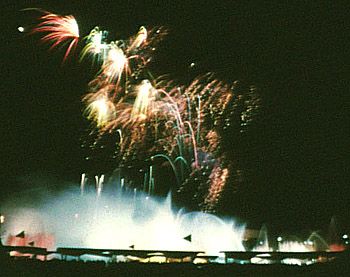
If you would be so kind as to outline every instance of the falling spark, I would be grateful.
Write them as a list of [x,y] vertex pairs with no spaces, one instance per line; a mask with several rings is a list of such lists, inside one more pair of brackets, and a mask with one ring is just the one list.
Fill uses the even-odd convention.
[[208,211],[213,211],[219,199],[225,185],[227,179],[229,175],[229,172],[227,168],[222,168],[218,166],[213,169],[213,170],[209,178],[211,181],[211,183],[208,194],[204,201],[205,209]]

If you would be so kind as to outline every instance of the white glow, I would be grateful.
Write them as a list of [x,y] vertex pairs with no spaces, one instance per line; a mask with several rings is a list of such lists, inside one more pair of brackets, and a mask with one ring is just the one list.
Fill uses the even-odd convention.
[[24,32],[24,27],[20,26],[16,29],[20,32]]
[[252,257],[254,258],[251,258],[250,262],[253,264],[270,264],[273,262],[269,259],[257,257]]
[[305,241],[306,242],[302,243],[297,241],[284,241],[280,243],[279,244],[279,251],[282,252],[306,252],[315,251],[312,245],[311,245]]
[[111,62],[118,72],[122,71],[124,66],[126,63],[127,59],[125,55],[124,54],[123,50],[116,46],[112,46],[114,47],[111,47],[108,53],[108,61]]
[[133,106],[132,115],[133,118],[138,118],[142,119],[146,118],[148,113],[150,109],[151,111],[152,102],[153,104],[157,93],[157,91],[152,85],[149,80],[143,80],[140,85],[139,84],[136,88],[136,93],[137,95]]
[[[182,212],[174,212],[171,206],[170,197],[161,201],[149,196],[146,201],[146,196],[140,192],[128,194],[120,190],[117,195],[109,196],[102,193],[98,198],[92,186],[82,196],[78,185],[75,193],[67,193],[63,195],[45,199],[34,204],[41,208],[32,209],[15,207],[6,212],[11,215],[4,229],[5,237],[16,234],[24,230],[28,235],[41,233],[52,234],[55,238],[56,247],[78,247],[120,249],[128,249],[133,244],[136,250],[144,249],[186,251],[204,251],[210,255],[218,255],[220,251],[245,251],[242,243],[245,227],[235,225],[233,220],[223,220],[213,215],[199,212],[186,213]],[[184,239],[188,235],[192,235],[192,243]]]
[[76,21],[74,17],[72,17],[68,19],[68,24],[70,31],[74,37],[79,37],[79,27],[77,22]]
[[287,259],[283,259],[281,262],[282,264],[295,265],[301,266],[303,264],[302,260],[294,258],[285,258]]
[[95,121],[99,127],[104,126],[109,120],[113,118],[114,114],[115,113],[113,104],[104,96],[102,96],[97,99],[93,101],[88,105],[86,109],[87,117]]
[[108,77],[110,82],[119,81],[124,71],[127,72],[128,65],[128,60],[124,53],[122,49],[118,47],[115,43],[111,42],[108,46],[108,52],[107,57],[104,61],[102,68],[104,74]]
[[95,53],[99,53],[101,52],[102,44],[102,33],[101,31],[96,33],[92,36],[91,37],[91,42],[93,46],[93,50]]

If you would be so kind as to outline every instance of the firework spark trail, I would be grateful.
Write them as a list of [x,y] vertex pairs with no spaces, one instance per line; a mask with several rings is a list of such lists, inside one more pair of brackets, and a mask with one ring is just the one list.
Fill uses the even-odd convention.
[[174,163],[169,156],[162,154],[157,154],[151,157],[152,160],[156,159],[154,158],[160,157],[164,158],[168,161],[172,168],[176,179],[178,187],[180,185],[180,181],[177,171],[176,167]]
[[159,92],[164,94],[170,102],[171,104],[172,105],[168,107],[171,107],[179,126],[180,130],[183,130],[184,126],[184,124],[181,115],[178,103],[176,102],[172,96],[163,89],[162,88]]
[[[160,37],[164,35],[161,31],[157,32],[152,31],[148,32],[146,28],[142,26],[135,38],[128,41],[124,40],[120,40],[108,43],[106,41],[107,33],[106,31],[102,31],[97,27],[94,28],[86,38],[87,44],[84,48],[81,54],[81,60],[88,55],[97,56],[97,60],[102,60],[102,64],[100,72],[97,78],[102,79],[107,83],[111,84],[115,84],[115,92],[114,97],[116,97],[116,93],[120,87],[124,87],[124,92],[128,94],[129,77],[136,78],[150,60],[150,54],[148,53],[155,51],[154,44],[156,43],[155,34]],[[121,84],[122,77],[124,82]]]
[[123,137],[121,129],[117,129],[117,133],[119,134],[119,145],[123,145]]
[[[175,161],[183,161],[180,165],[187,164],[187,161],[192,155],[185,157],[183,150],[184,145],[192,146],[195,163],[195,168],[199,169],[199,164],[197,150],[197,141],[200,142],[205,149],[214,151],[217,147],[217,140],[215,144],[210,142],[212,139],[206,135],[211,130],[204,125],[201,131],[201,140],[195,139],[195,133],[192,127],[193,122],[184,119],[189,116],[192,107],[190,105],[189,96],[184,94],[179,94],[179,90],[167,84],[168,93],[164,88],[155,89],[153,93],[149,94],[149,89],[153,87],[147,82],[145,93],[140,92],[140,90],[135,89],[136,98],[133,105],[124,103],[125,99],[121,100],[116,109],[122,113],[114,119],[114,126],[110,125],[107,127],[111,129],[121,127],[128,135],[128,139],[124,143],[123,149],[130,151],[136,151],[146,135],[143,127],[139,126],[140,122],[151,124],[154,117],[154,107],[148,108],[149,101],[154,101],[154,94],[157,92],[164,96],[160,101],[156,101],[159,105],[156,111],[162,111],[162,113],[158,114],[160,122],[166,118],[165,129],[162,134],[168,144],[174,133],[168,131],[175,130],[175,139],[179,152],[174,160],[172,160],[176,149],[172,147],[165,151],[167,157],[172,163],[172,167],[177,176],[177,183],[181,183],[183,179],[183,173],[181,169],[181,178],[179,178]],[[210,106],[208,100],[212,104],[218,106],[217,113],[223,112],[219,110],[225,107],[229,101],[231,92],[221,85],[219,81],[215,80],[206,83],[201,80],[195,80],[196,86],[192,86],[191,97],[198,100],[198,95],[202,95],[204,100],[202,114],[209,113]],[[220,193],[218,192],[223,190],[226,179],[222,180],[217,178],[211,177],[212,184],[209,188],[208,195],[205,200],[206,209],[210,209],[216,203]],[[141,120],[135,114],[142,114]],[[202,139],[208,143],[208,147],[205,146]],[[228,169],[225,169],[225,174],[228,174]],[[191,138],[187,143],[186,137]],[[196,106],[197,113],[200,112]],[[214,91],[214,95],[209,94]],[[187,110],[187,114],[182,112]],[[186,131],[187,127],[189,131]]]
[[128,58],[125,56],[124,51],[115,43],[113,42],[108,45],[108,53],[106,58],[103,63],[101,70],[102,71],[102,75],[106,76],[108,84],[109,83],[116,83],[116,86],[118,86],[123,72],[127,73],[129,69],[128,62]]
[[[121,155],[127,160],[145,147],[143,142],[150,134],[146,132],[147,127],[157,121],[162,139],[157,139],[153,132],[154,145],[148,149],[150,155],[157,153],[151,157],[162,157],[169,161],[176,177],[178,186],[183,183],[185,176],[182,167],[194,158],[194,167],[190,170],[199,170],[200,166],[197,150],[199,144],[203,152],[214,153],[218,150],[220,135],[212,129],[214,125],[209,121],[214,120],[222,121],[221,117],[234,99],[230,87],[215,79],[206,79],[202,77],[193,81],[190,86],[181,93],[181,89],[170,82],[156,82],[156,88],[147,80],[143,80],[140,85],[136,86],[128,96],[122,96],[114,106],[119,115],[102,129],[111,131],[115,129],[122,130],[125,135],[126,139],[118,142],[125,153]],[[229,176],[229,169],[216,166],[208,177],[210,183],[207,194],[203,199],[202,209],[213,212]],[[201,101],[201,105],[191,105],[199,96]],[[184,146],[191,148],[192,154],[184,151]],[[191,118],[193,108],[197,114],[197,117]],[[196,134],[192,127],[193,123],[197,126]],[[181,161],[179,165],[181,170],[178,172],[177,161]],[[159,100],[154,96],[158,94]],[[136,97],[131,102],[132,97]],[[203,123],[201,127],[197,125]]]
[[70,42],[68,46],[64,56],[63,61],[65,61],[70,53],[76,46],[79,40],[79,28],[77,23],[74,17],[70,15],[68,16],[62,16],[44,11],[45,15],[40,17],[41,22],[32,30],[31,34],[38,33],[48,33],[42,37],[41,40],[46,43],[51,43],[50,49],[52,49],[59,46],[60,44]]
[[196,168],[200,168],[199,167],[197,152],[197,147],[196,140],[195,138],[193,129],[190,122],[189,121],[185,121],[185,124],[187,124],[189,128],[190,132],[190,135],[192,140],[194,156],[195,166]]
[[128,48],[128,51],[134,51],[134,50],[139,48],[142,44],[146,42],[148,36],[147,31],[147,29],[143,26],[141,26],[137,35],[136,36],[134,40]]
[[139,67],[138,71],[140,70],[147,64],[151,61],[153,52],[156,50],[156,46],[167,34],[167,30],[162,27],[157,28],[153,28],[148,31],[145,26],[141,26],[138,33],[134,38],[130,38],[128,42],[125,41],[126,47],[125,46],[126,52],[130,55],[134,55],[136,54],[142,57],[142,64],[138,64],[137,67]]
[[212,172],[209,177],[210,181],[210,185],[208,193],[203,203],[204,209],[209,212],[213,212],[223,190],[229,175],[229,170],[226,168],[221,168],[220,166],[216,166],[212,171]]

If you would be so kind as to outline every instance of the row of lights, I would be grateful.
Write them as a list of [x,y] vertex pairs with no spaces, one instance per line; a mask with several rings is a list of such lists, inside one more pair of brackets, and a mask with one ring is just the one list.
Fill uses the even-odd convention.
[[[306,244],[311,245],[313,245],[313,242],[311,241],[304,241],[305,246]],[[278,238],[277,236],[277,241],[280,242],[284,241],[283,240],[283,238],[279,236]]]
[[[349,236],[347,234],[343,234],[345,235],[342,235],[342,238],[345,242],[345,244],[349,244]],[[282,242],[283,239],[280,235],[278,238],[277,236],[277,241],[280,242]],[[304,241],[304,244],[308,244],[311,245],[314,243],[310,241]]]

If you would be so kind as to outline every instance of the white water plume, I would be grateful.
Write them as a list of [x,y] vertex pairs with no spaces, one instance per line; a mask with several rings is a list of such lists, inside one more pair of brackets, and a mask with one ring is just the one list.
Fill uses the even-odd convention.
[[[83,196],[78,189],[74,191],[68,190],[57,195],[43,194],[26,198],[20,198],[5,205],[2,209],[7,219],[3,227],[2,236],[4,243],[8,236],[17,234],[24,231],[26,235],[49,234],[55,238],[55,247],[82,247],[93,248],[126,249],[133,245],[135,249],[187,251],[204,251],[209,254],[216,254],[220,251],[230,250],[235,251],[245,251],[242,242],[245,226],[238,225],[232,220],[224,220],[210,214],[199,212],[193,212],[187,213],[182,210],[176,212],[172,209],[170,195],[165,199],[158,199],[136,191],[129,193],[121,190],[113,195],[108,195],[104,193],[85,190]],[[183,239],[191,234],[191,241]]]

